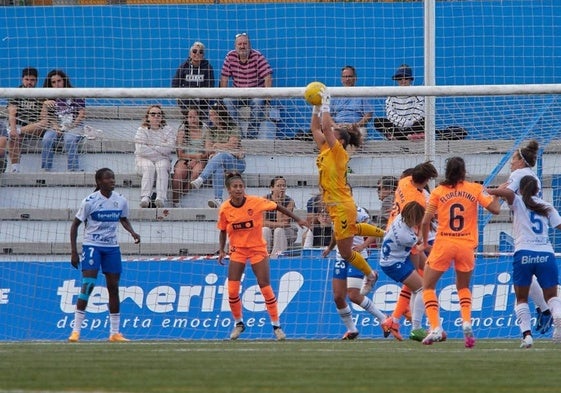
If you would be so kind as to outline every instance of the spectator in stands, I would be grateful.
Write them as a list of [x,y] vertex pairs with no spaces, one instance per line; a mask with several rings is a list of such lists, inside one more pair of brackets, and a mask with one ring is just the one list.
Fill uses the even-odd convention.
[[[352,311],[346,300],[347,297],[354,303],[372,315],[379,325],[387,318],[374,304],[372,300],[360,293],[364,275],[347,261],[343,259],[337,249],[335,264],[333,270],[332,289],[337,312],[347,329],[346,333],[343,335],[342,340],[353,340],[357,338],[359,334],[355,321],[353,320]],[[367,248],[376,240],[372,237],[354,236],[353,249],[360,253],[365,259],[369,257]],[[370,215],[367,209],[361,207],[357,207],[357,223],[367,223],[370,219]],[[323,258],[327,257],[335,246],[335,240],[333,237],[330,243],[322,253]]]
[[321,198],[321,194],[314,195],[307,202],[307,220],[309,228],[304,229],[302,241],[303,248],[322,247],[327,247],[330,243],[332,236],[332,230],[333,228],[331,218],[326,210]]
[[[266,57],[258,51],[252,48],[249,37],[247,33],[241,33],[236,35],[235,40],[235,49],[227,53],[221,70],[220,87],[228,87],[229,83],[229,79],[232,79],[232,85],[236,88],[272,87],[272,77],[273,71]],[[261,98],[254,98],[252,99],[225,99],[224,102],[231,116],[242,128],[242,136],[247,137],[255,137],[259,128],[259,124],[265,119],[265,100]],[[245,126],[248,127],[246,131]]]
[[[201,42],[197,41],[192,44],[190,49],[189,56],[178,68],[172,80],[172,87],[191,88],[210,88],[215,87],[215,79],[213,67],[205,57],[205,45]],[[184,117],[188,116],[190,108],[197,108],[201,117],[206,120],[208,117],[208,113],[210,104],[208,99],[200,98],[191,98],[187,99],[179,99],[177,102]]]
[[155,206],[160,208],[165,206],[167,198],[167,194],[171,164],[171,158],[176,142],[176,134],[167,123],[165,118],[165,114],[160,105],[150,105],[146,111],[142,125],[138,129],[135,136],[135,160],[137,172],[142,175],[141,186],[141,194],[140,205],[143,209],[151,206],[151,198],[154,181],[156,181],[156,196],[154,202]]
[[380,214],[377,218],[376,225],[381,228],[386,228],[393,206],[394,202],[394,194],[397,187],[398,181],[394,176],[383,176],[379,181],[377,187],[378,193],[378,197],[381,202]]
[[[54,151],[55,146],[62,139],[64,142],[64,148],[68,156],[67,167],[68,171],[80,171],[79,162],[79,145],[83,137],[83,122],[86,116],[85,100],[78,98],[58,98],[45,100],[42,107],[41,116],[46,127],[46,131],[43,136],[42,145],[42,170],[47,171],[51,171],[53,167]],[[44,88],[72,88],[70,80],[64,71],[55,69],[48,73],[43,85]]]
[[[41,115],[43,100],[34,98],[17,98],[8,100],[8,122],[9,144],[9,152],[11,164],[11,172],[16,173],[20,171],[20,160],[22,139],[25,134],[41,137],[45,129],[45,122],[41,119]],[[38,72],[36,68],[31,67],[27,67],[22,70],[22,79],[19,88],[35,88],[38,80]]]
[[306,220],[301,219],[292,212],[276,202],[260,197],[245,194],[246,184],[238,172],[231,172],[226,176],[225,185],[231,198],[220,206],[217,226],[220,231],[219,238],[219,250],[218,261],[221,265],[226,254],[225,248],[227,237],[230,242],[230,262],[228,266],[228,283],[227,287],[230,307],[236,324],[229,338],[235,341],[245,329],[243,318],[240,294],[241,279],[248,259],[255,275],[268,312],[276,339],[280,341],[286,340],[286,336],[280,326],[277,300],[270,284],[270,276],[269,257],[264,239],[262,235],[264,212],[274,210],[294,220],[301,226],[307,226]]
[[129,210],[128,202],[120,193],[114,192],[115,184],[115,174],[110,168],[100,168],[95,175],[96,187],[95,191],[83,200],[70,228],[71,265],[78,270],[80,261],[77,244],[78,227],[86,222],[82,244],[81,256],[88,256],[86,260],[82,260],[82,285],[76,304],[72,334],[68,339],[71,343],[79,341],[81,329],[84,321],[89,297],[94,289],[100,268],[104,274],[107,288],[110,330],[109,341],[114,342],[122,342],[129,341],[120,332],[120,313],[119,282],[122,270],[121,252],[117,240],[118,222],[132,236],[136,244],[140,243],[140,235],[135,232],[128,218]]
[[419,252],[429,248],[429,234],[434,216],[438,216],[438,224],[435,241],[424,267],[423,286],[423,299],[431,330],[422,342],[426,345],[445,340],[446,335],[441,326],[441,321],[439,313],[439,303],[436,291],[436,286],[441,277],[453,264],[455,268],[457,293],[459,301],[465,348],[472,348],[475,343],[471,322],[472,302],[472,295],[469,287],[475,264],[474,250],[478,244],[478,217],[479,205],[495,215],[500,213],[500,204],[498,198],[488,194],[482,184],[466,181],[466,169],[464,160],[460,157],[451,157],[446,161],[445,178],[431,193],[421,225],[422,243],[418,248]]
[[[290,246],[295,242],[297,235],[297,230],[293,225],[293,219],[274,210],[264,212],[263,232],[263,236],[267,243],[267,249],[271,258],[276,258]],[[284,207],[289,211],[293,212],[295,208],[295,203],[293,199],[286,194],[287,185],[286,179],[281,176],[275,176],[270,183],[270,188],[271,192],[265,196],[266,199],[271,200]]]
[[201,111],[194,107],[187,110],[187,115],[179,129],[177,135],[177,161],[175,164],[172,179],[172,186],[173,192],[172,201],[174,207],[180,207],[180,200],[183,193],[189,189],[191,181],[195,179],[200,175],[206,164],[208,156],[205,148],[205,144],[208,128],[201,119]]
[[[334,120],[337,124],[353,124],[358,127],[364,139],[367,137],[367,126],[371,119],[373,114],[373,108],[371,102],[365,98],[349,97],[340,97],[332,99],[332,113]],[[351,87],[355,86],[357,78],[355,67],[346,64],[341,70],[341,82],[344,87]]]
[[[403,140],[424,138],[424,126],[425,118],[424,97],[420,96],[393,96],[387,98],[385,104],[386,118],[376,118],[373,126],[389,140]],[[414,79],[411,68],[407,64],[402,64],[397,70],[392,78],[401,86],[406,87],[411,85]]]
[[218,208],[221,204],[223,200],[224,182],[224,173],[233,171],[243,173],[246,167],[245,156],[241,144],[240,132],[238,127],[230,116],[225,106],[220,102],[215,102],[211,108],[210,113],[210,119],[212,124],[207,135],[207,140],[205,144],[209,158],[207,164],[202,172],[196,179],[191,182],[191,186],[197,189],[201,187],[203,183],[211,179],[214,192],[214,198],[208,201],[209,208]]

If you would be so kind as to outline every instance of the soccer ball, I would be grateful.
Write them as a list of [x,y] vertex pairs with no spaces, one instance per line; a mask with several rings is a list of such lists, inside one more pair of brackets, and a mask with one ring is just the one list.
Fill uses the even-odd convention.
[[320,105],[322,101],[322,98],[320,94],[321,89],[327,87],[323,83],[315,81],[308,84],[305,89],[304,93],[304,97],[307,102],[312,105]]

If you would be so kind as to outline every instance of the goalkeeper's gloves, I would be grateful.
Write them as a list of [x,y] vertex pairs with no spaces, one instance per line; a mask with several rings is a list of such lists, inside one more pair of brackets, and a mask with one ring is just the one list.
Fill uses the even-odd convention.
[[314,105],[313,108],[312,115],[320,116],[321,114],[321,106],[317,105]]
[[321,111],[322,112],[330,112],[330,98],[331,100],[330,94],[327,89],[328,88],[323,88],[320,90],[320,94],[322,98]]

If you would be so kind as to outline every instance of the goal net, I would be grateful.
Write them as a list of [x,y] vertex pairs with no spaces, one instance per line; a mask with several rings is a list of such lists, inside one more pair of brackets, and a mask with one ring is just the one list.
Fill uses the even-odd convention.
[[[218,246],[217,211],[206,204],[214,196],[212,184],[184,192],[174,207],[171,180],[164,207],[141,207],[140,177],[135,164],[135,136],[151,105],[160,105],[172,130],[177,131],[184,120],[177,99],[205,98],[213,102],[229,98],[261,98],[269,101],[262,120],[242,136],[246,165],[244,173],[248,194],[267,195],[271,179],[279,175],[287,179],[287,194],[294,199],[298,216],[306,217],[308,200],[318,193],[315,144],[310,140],[309,123],[311,108],[301,97],[306,84],[317,79],[330,87],[333,98],[362,97],[370,101],[374,118],[384,117],[385,97],[410,94],[427,97],[429,115],[434,126],[422,140],[387,140],[369,121],[364,146],[352,153],[348,176],[357,205],[367,208],[374,219],[381,213],[377,184],[383,176],[399,177],[402,171],[430,158],[442,174],[448,157],[464,156],[471,179],[493,187],[507,180],[512,153],[531,139],[539,140],[541,151],[536,169],[544,187],[544,198],[559,206],[559,126],[560,122],[558,44],[555,40],[561,7],[553,2],[465,2],[437,2],[438,57],[432,61],[438,86],[423,86],[425,65],[423,57],[423,8],[421,3],[281,3],[209,5],[2,7],[0,15],[6,26],[19,25],[3,32],[1,60],[7,73],[0,76],[1,113],[7,127],[7,102],[15,98],[84,98],[86,117],[80,131],[78,171],[68,172],[68,155],[63,142],[55,142],[52,171],[41,171],[42,137],[23,135],[19,172],[13,173],[8,151],[6,171],[0,178],[0,304],[6,316],[0,323],[0,340],[67,338],[82,278],[69,264],[69,227],[82,200],[95,189],[94,171],[105,166],[116,172],[116,191],[126,196],[131,209],[129,219],[143,240],[137,245],[125,230],[120,229],[119,240],[125,263],[121,285],[122,332],[132,339],[224,339],[233,326],[225,287],[227,268],[216,263]],[[322,259],[318,249],[303,249],[302,228],[286,253],[271,261],[271,280],[279,302],[281,321],[288,336],[308,339],[337,338],[345,331],[332,303],[331,280],[334,257]],[[514,315],[510,258],[512,222],[505,205],[498,217],[481,216],[480,247],[473,283],[475,332],[481,338],[514,338],[519,334]],[[185,59],[193,42],[203,41],[218,80],[225,54],[232,48],[235,35],[247,31],[254,47],[267,56],[275,72],[272,89],[169,89],[175,70]],[[243,279],[242,298],[248,328],[243,337],[254,339],[273,338],[263,299],[251,271]],[[101,274],[89,304],[83,339],[105,339],[108,332],[107,294]],[[460,337],[458,303],[452,275],[447,273],[438,287],[444,326],[451,338]],[[21,89],[21,70],[31,65],[39,69],[39,86],[51,69],[63,69],[72,80],[72,89]],[[392,312],[400,288],[383,274],[371,298],[384,313]],[[362,337],[382,337],[378,321],[356,306],[352,309]],[[391,77],[402,63],[410,64],[415,76],[413,87],[396,87]],[[341,86],[341,67],[352,64],[358,72],[357,86],[346,88]],[[372,247],[370,263],[376,267],[378,248]],[[61,22],[47,29],[54,17]],[[552,236],[557,251],[559,238]]]

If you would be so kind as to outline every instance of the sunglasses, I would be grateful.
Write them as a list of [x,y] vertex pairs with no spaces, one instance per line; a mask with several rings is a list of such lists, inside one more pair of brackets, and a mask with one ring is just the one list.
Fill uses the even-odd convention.
[[243,32],[245,33],[240,33],[235,35],[235,38],[238,38],[242,36],[247,36],[247,33]]
[[162,117],[162,113],[160,112],[149,112],[149,115],[152,117]]
[[199,54],[204,55],[204,50],[200,49],[193,49],[192,52],[194,54]]

